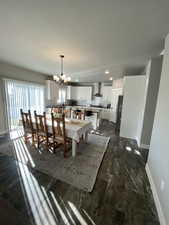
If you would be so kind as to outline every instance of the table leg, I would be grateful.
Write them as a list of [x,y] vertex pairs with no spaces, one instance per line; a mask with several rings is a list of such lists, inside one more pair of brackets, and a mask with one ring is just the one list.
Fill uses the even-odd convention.
[[73,110],[71,108],[71,114],[70,118],[73,119]]
[[77,142],[74,140],[72,140],[72,157],[75,157],[76,156],[77,146]]
[[85,143],[89,142],[88,141],[88,132],[86,132],[85,135]]

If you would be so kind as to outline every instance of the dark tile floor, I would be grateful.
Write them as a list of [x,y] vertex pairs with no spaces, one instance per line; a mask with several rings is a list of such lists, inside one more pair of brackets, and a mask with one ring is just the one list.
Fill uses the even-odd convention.
[[[151,190],[145,170],[145,162],[147,157],[147,153],[144,149],[140,150],[138,149],[135,141],[119,137],[117,134],[115,136],[113,124],[104,121],[101,126],[100,132],[111,137],[110,143],[99,171],[93,192],[89,193],[79,190],[72,186],[50,177],[33,169],[30,170],[27,166],[17,162],[12,158],[0,154],[0,225],[47,225],[64,224],[73,225],[77,224],[88,225],[159,225],[158,218],[153,199]],[[0,138],[0,145],[8,142],[9,137]]]

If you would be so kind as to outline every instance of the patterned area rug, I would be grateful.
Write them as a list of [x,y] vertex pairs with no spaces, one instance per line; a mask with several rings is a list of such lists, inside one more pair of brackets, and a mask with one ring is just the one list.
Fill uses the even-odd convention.
[[0,153],[13,157],[17,160],[39,171],[47,174],[55,178],[65,182],[85,191],[90,192],[92,191],[96,180],[97,174],[101,164],[102,160],[107,148],[109,141],[110,137],[101,136],[93,134],[90,134],[88,138],[88,143],[83,143],[79,144],[76,158],[72,158],[71,153],[71,149],[67,158],[63,158],[63,153],[61,149],[54,154],[49,152],[44,149],[39,150],[29,144],[25,145],[23,137],[16,138],[9,142],[0,145]]

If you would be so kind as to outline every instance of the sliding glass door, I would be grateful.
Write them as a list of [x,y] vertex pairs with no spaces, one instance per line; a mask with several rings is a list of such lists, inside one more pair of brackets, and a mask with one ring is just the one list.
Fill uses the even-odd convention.
[[9,129],[12,130],[17,128],[19,124],[20,116],[20,111],[21,107],[25,112],[29,109],[30,109],[32,113],[35,109],[38,113],[43,113],[44,109],[44,86],[30,83],[28,82],[24,82],[6,79],[5,81],[6,101]]

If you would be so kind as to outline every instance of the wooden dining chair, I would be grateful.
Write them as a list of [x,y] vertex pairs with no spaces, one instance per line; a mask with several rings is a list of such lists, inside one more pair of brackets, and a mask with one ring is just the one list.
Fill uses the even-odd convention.
[[61,114],[61,116],[59,117],[54,117],[54,115],[55,114],[51,113],[52,127],[52,136],[49,143],[50,149],[51,147],[53,151],[55,154],[56,148],[57,148],[62,145],[63,145],[64,157],[66,157],[66,154],[68,149],[68,145],[70,142],[70,138],[69,140],[66,136],[65,123],[65,114]]
[[71,118],[71,114],[72,110],[70,109],[64,109],[65,118]]
[[20,110],[22,121],[23,126],[24,130],[24,136],[26,144],[28,140],[29,139],[31,138],[32,140],[33,145],[35,143],[36,131],[33,126],[31,114],[30,110],[28,110],[27,114],[25,111],[24,113],[22,109],[20,109]]
[[37,114],[35,110],[34,113],[35,119],[36,129],[37,143],[38,149],[42,143],[46,143],[45,144],[48,150],[49,139],[50,135],[48,131],[48,128],[46,120],[46,114],[44,111],[43,115]]
[[61,107],[55,107],[51,108],[51,113],[63,113],[63,108]]
[[85,110],[81,111],[82,110],[74,110],[73,113],[73,118],[76,119],[81,120],[85,120]]

